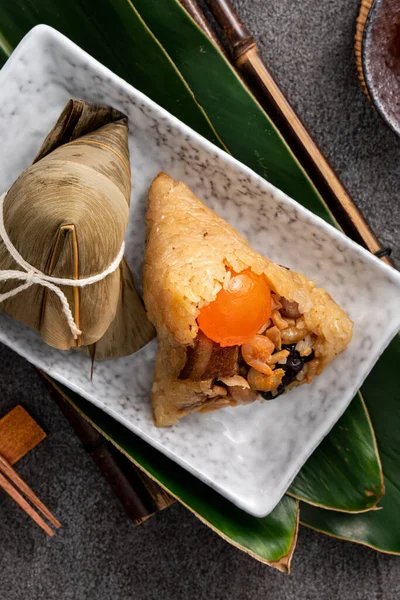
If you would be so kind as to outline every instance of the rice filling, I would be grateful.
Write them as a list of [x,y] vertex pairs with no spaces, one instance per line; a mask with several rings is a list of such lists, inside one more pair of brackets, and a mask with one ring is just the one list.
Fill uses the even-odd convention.
[[[311,383],[316,373],[319,361],[314,348],[318,337],[306,329],[304,319],[297,302],[288,300],[273,293],[272,297],[273,315],[262,328],[251,343],[240,346],[222,347],[208,338],[200,329],[193,348],[188,346],[186,363],[179,376],[180,380],[204,381],[212,379],[214,385],[221,386],[226,389],[227,397],[240,404],[242,391],[243,403],[248,403],[252,391],[256,392],[265,400],[271,400],[301,383]],[[203,407],[208,398],[204,398],[203,406],[200,401],[195,410]]]

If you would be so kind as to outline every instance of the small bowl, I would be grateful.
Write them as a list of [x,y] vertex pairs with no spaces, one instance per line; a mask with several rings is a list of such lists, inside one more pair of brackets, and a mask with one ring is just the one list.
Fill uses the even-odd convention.
[[356,44],[356,52],[359,71],[361,61],[361,68],[360,77],[364,84],[364,89],[378,112],[386,123],[396,134],[400,135],[400,0],[363,0],[357,25]]

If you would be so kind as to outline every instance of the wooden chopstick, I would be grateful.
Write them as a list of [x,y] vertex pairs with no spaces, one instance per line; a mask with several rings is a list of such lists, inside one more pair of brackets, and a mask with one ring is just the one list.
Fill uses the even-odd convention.
[[50,528],[40,516],[31,506],[11,483],[1,472],[0,475],[0,486],[30,517],[50,536],[54,536],[54,531]]
[[[391,249],[382,247],[372,230],[303,123],[281,91],[262,59],[254,39],[239,18],[232,5],[230,0],[205,0],[224,36],[228,45],[233,63],[240,71],[247,84],[252,84],[252,88],[266,111],[273,119],[295,155],[332,211],[346,234],[389,265],[394,266],[389,256]],[[202,27],[201,18],[195,21]],[[184,6],[189,2],[180,1]],[[207,28],[202,28],[208,36]],[[193,0],[189,4],[197,2]]]
[[178,0],[183,7],[189,14],[196,23],[206,34],[214,43],[220,50],[224,54],[226,53],[216,33],[204,14],[202,9],[198,4],[197,0]]
[[36,495],[33,491],[12,467],[4,457],[0,455],[0,471],[10,479],[11,481],[30,501],[49,521],[55,528],[59,529],[62,525],[60,523]]

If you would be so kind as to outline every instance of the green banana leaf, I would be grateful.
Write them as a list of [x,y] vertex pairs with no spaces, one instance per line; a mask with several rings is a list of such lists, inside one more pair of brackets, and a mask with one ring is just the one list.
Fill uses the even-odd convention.
[[1,32],[0,33],[0,68],[3,66],[12,50],[12,47],[5,41],[7,40],[2,39]]
[[146,23],[168,53],[188,83],[199,103],[204,108],[220,137],[233,155],[270,182],[316,214],[333,224],[335,220],[318,192],[295,158],[277,129],[262,108],[243,84],[230,64],[203,32],[192,20],[177,0],[163,0],[156,2],[145,0],[125,0],[137,8]]
[[[224,141],[233,139],[236,145],[233,154],[262,174],[281,178],[275,183],[322,217],[332,220],[327,210],[294,158],[261,109],[224,60],[185,13],[180,12],[180,19],[184,19],[185,31],[192,31],[193,39],[186,33],[186,52],[196,57],[191,63],[192,71],[186,66],[185,75],[192,89],[196,83],[196,97],[199,103],[205,105],[208,97],[215,94],[210,82],[210,73],[218,73],[213,80],[213,87],[223,81],[226,94],[218,95],[218,102],[206,104],[213,123],[212,127],[161,47],[150,35],[127,0],[104,1],[83,3],[75,1],[70,4],[40,0],[35,3],[18,1],[13,3],[7,3],[3,0],[0,4],[0,34],[12,46],[36,23],[45,22],[56,27],[112,69],[205,136],[215,142],[216,136],[213,126]],[[348,510],[360,505],[360,482],[364,483],[362,491],[373,488],[374,482],[369,478],[379,464],[378,458],[369,445],[366,456],[374,455],[373,462],[368,464],[365,477],[358,477],[354,495],[346,501]],[[317,489],[308,486],[309,501],[327,506],[325,487],[321,482]],[[341,471],[346,457],[336,450],[340,435],[337,443],[332,442],[331,447],[337,454],[337,459],[331,457],[337,471]],[[174,0],[159,0],[151,7],[168,6],[172,11],[181,10]],[[354,436],[347,432],[346,439],[356,439],[361,437],[359,431],[360,424],[351,418],[348,425],[356,431]],[[175,31],[170,16],[166,13],[166,30]],[[200,56],[205,53],[210,61],[206,73]],[[239,154],[245,140],[251,140],[245,147],[248,156]],[[275,141],[272,145],[265,145],[263,139],[270,136]],[[349,497],[352,493],[353,481],[347,483]],[[342,510],[343,502],[341,497],[334,502]],[[228,96],[231,102],[228,112],[224,104]],[[369,498],[365,498],[365,509],[370,507]],[[371,438],[369,427],[363,439]],[[366,449],[362,446],[354,451],[363,453]],[[287,182],[293,176],[298,185]],[[203,91],[201,81],[208,82]],[[173,44],[169,44],[169,52],[173,52]],[[168,81],[165,74],[165,68],[168,72]],[[276,154],[281,158],[275,162]],[[178,66],[183,71],[183,63]],[[134,4],[139,8],[139,1]],[[175,41],[180,34],[175,34]],[[197,62],[200,70],[196,70]]]
[[298,524],[298,502],[287,496],[283,499],[270,515],[262,519],[251,516],[236,507],[205,484],[159,452],[91,403],[59,384],[54,384],[55,388],[118,448],[167,491],[181,502],[199,518],[225,539],[254,557],[284,572],[289,572],[291,559],[296,543]]
[[374,426],[379,445],[386,487],[385,494],[380,503],[381,510],[355,515],[335,513],[301,504],[301,523],[332,536],[360,543],[385,552],[400,554],[400,496],[399,473],[400,423],[400,388],[397,377],[400,360],[400,336],[397,336],[382,356],[363,386],[363,392]]
[[[382,468],[377,457],[376,442],[370,419],[362,398],[359,393],[353,400],[348,409],[303,467],[288,490],[288,494],[298,499],[324,508],[333,506],[337,510],[348,512],[362,512],[374,508],[384,494],[384,484]],[[315,502],[316,495],[314,490],[318,490],[319,503]]]
[[12,50],[27,32],[37,24],[44,23],[56,28],[110,69],[152,98],[162,99],[162,105],[170,112],[180,114],[183,121],[214,143],[221,147],[220,141],[203,110],[198,104],[186,83],[173,63],[144,23],[133,6],[125,0],[72,0],[68,2],[49,0],[0,0],[0,41],[4,40],[3,48]]

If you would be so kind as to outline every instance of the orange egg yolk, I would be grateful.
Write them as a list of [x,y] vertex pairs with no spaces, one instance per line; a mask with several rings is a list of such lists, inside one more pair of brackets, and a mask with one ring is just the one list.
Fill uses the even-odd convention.
[[201,309],[198,318],[199,327],[207,337],[224,347],[228,346],[241,345],[250,341],[271,316],[271,291],[264,275],[258,275],[248,269],[238,274],[232,272],[228,287],[219,292],[215,300]]

